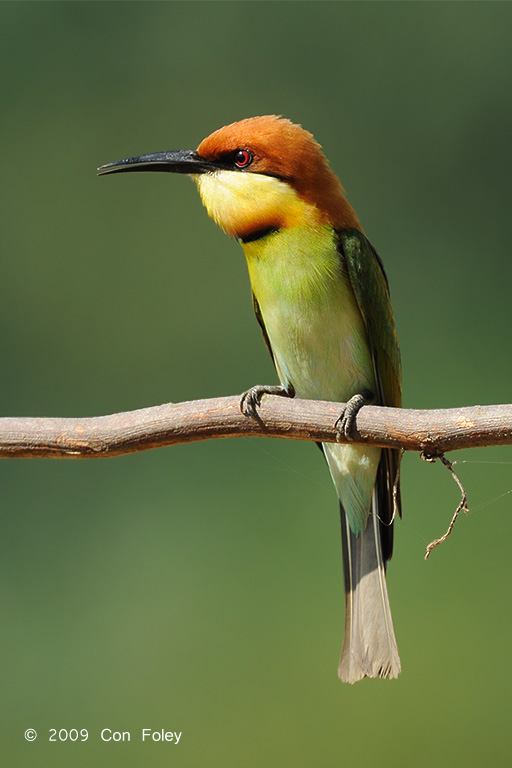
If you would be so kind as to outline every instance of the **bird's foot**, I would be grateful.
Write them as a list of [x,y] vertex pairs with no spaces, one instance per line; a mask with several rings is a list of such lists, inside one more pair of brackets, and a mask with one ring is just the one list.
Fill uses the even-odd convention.
[[357,414],[363,406],[369,404],[374,398],[374,394],[368,390],[364,391],[351,397],[346,404],[344,409],[338,418],[335,423],[335,428],[338,436],[349,440],[353,440]]
[[295,395],[295,390],[290,385],[288,389],[284,387],[275,385],[255,385],[242,394],[240,402],[240,409],[243,415],[255,418],[258,418],[257,410],[261,403],[263,396],[267,394],[293,398]]

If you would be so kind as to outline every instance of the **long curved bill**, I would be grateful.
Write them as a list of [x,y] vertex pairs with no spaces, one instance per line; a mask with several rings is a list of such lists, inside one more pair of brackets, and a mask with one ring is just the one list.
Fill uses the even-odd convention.
[[166,172],[186,174],[200,174],[214,171],[218,168],[214,163],[199,156],[195,150],[178,150],[145,154],[128,158],[101,166],[97,170],[99,175],[127,172]]

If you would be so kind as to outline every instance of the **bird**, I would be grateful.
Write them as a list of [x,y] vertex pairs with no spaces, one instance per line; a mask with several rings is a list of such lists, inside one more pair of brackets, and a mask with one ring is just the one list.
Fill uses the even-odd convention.
[[241,397],[241,411],[252,418],[266,394],[347,403],[336,425],[346,441],[320,444],[336,490],[340,510],[345,597],[345,626],[338,675],[342,682],[354,683],[366,677],[397,678],[401,668],[386,585],[386,566],[392,554],[395,512],[401,513],[399,485],[400,451],[352,442],[357,411],[367,403],[401,407],[401,361],[387,278],[380,257],[371,245],[319,143],[308,130],[280,115],[265,115],[243,119],[220,128],[202,140],[196,150],[167,151],[138,155],[99,167],[98,175],[146,171],[185,174],[193,179],[209,216],[230,236],[236,239],[244,249],[252,291],[254,310],[277,373],[279,385],[255,385]]

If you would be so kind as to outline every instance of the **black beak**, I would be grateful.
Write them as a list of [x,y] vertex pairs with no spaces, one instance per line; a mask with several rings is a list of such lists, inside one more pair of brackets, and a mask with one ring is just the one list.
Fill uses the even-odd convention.
[[214,171],[219,168],[215,163],[199,156],[195,150],[179,150],[139,155],[104,165],[98,168],[98,175],[137,171],[144,172],[166,172],[186,174],[199,174]]

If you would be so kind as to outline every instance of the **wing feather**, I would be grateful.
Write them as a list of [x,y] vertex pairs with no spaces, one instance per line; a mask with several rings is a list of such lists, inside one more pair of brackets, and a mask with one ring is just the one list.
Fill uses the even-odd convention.
[[[401,407],[401,360],[394,320],[390,300],[389,286],[382,261],[364,234],[355,228],[338,232],[338,249],[341,256],[366,327],[369,344],[372,355],[378,389],[377,396],[380,404],[395,407]],[[397,509],[400,514],[400,494],[398,485],[394,495],[394,487],[399,470],[400,452],[393,449],[383,449],[379,470],[377,484],[380,515],[382,519],[381,534],[385,561],[391,557],[392,549],[392,522],[396,496]]]

